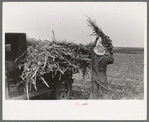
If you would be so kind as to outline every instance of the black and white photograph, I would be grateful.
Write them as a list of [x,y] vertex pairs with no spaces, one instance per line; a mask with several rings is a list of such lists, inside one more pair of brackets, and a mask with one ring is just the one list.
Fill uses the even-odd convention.
[[[114,120],[146,120],[147,98],[147,55],[147,2],[3,2],[2,22],[3,49],[3,104],[4,120],[54,120],[52,119],[59,120],[59,119],[66,120]],[[60,116],[56,117],[58,113]]]

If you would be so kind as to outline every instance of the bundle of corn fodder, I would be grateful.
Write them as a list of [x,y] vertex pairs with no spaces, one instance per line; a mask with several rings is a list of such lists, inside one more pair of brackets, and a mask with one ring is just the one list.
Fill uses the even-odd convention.
[[87,72],[87,68],[90,68],[91,66],[90,54],[90,50],[85,46],[81,44],[76,44],[72,42],[67,42],[66,40],[62,41],[55,41],[57,40],[52,41],[44,40],[45,41],[31,39],[29,40],[27,40],[27,51],[22,54],[21,56],[16,59],[16,62],[20,62],[18,64],[19,69],[23,69],[21,76],[20,75],[21,80],[19,84],[24,83],[22,84],[26,84],[26,90],[28,98],[29,100],[28,91],[28,84],[31,83],[33,84],[35,89],[37,89],[36,85],[36,81],[38,77],[40,79],[48,86],[46,87],[50,87],[48,85],[42,76],[47,73],[53,73],[53,75],[57,73],[55,72],[60,72],[59,80],[61,77],[61,75],[65,74],[66,70],[68,72],[76,73],[81,70],[85,77],[85,75]]
[[113,47],[112,40],[108,37],[110,36],[105,35],[102,30],[103,29],[99,28],[95,20],[94,21],[92,20],[88,17],[87,21],[88,25],[88,26],[92,28],[93,32],[91,35],[94,35],[100,37],[102,40],[102,42],[101,42],[104,47],[110,51],[110,50],[114,48]]

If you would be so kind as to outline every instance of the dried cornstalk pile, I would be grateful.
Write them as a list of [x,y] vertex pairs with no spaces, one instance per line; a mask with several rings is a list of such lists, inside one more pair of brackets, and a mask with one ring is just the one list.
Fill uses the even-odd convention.
[[90,55],[90,50],[87,49],[87,47],[81,44],[76,44],[71,42],[63,41],[46,41],[48,40],[43,41],[39,40],[34,40],[32,39],[27,41],[27,51],[15,60],[17,61],[15,62],[19,62],[18,68],[23,69],[23,71],[20,77],[21,78],[21,82],[19,83],[25,83],[26,85],[27,93],[28,95],[28,84],[31,83],[33,84],[35,89],[37,89],[36,85],[36,81],[37,77],[43,80],[44,83],[48,86],[48,85],[42,76],[46,73],[52,72],[54,74],[59,71],[61,75],[65,74],[66,71],[69,72],[75,73],[79,71],[82,71],[85,76],[85,74],[87,70],[88,67],[89,69],[91,64]]

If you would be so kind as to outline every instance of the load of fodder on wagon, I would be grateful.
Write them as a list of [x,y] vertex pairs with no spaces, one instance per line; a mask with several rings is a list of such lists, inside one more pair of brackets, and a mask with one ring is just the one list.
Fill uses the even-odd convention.
[[[91,20],[88,16],[87,22],[88,26],[92,28],[93,33],[91,35],[100,37],[102,40],[101,44],[102,42],[102,44],[105,48],[106,49],[110,51],[112,48],[113,50],[113,47],[112,40],[109,38],[110,37],[103,33],[103,32],[101,28],[99,28],[96,22],[96,20],[92,21],[94,20]],[[89,45],[92,46],[92,44]]]
[[41,79],[47,86],[48,88],[48,85],[42,76],[46,73],[50,73],[50,72],[54,74],[59,71],[61,76],[62,75],[65,74],[66,70],[67,72],[71,72],[74,74],[81,70],[84,75],[85,75],[88,67],[89,69],[91,65],[90,52],[90,50],[85,46],[81,44],[74,44],[76,43],[65,41],[67,40],[61,41],[52,40],[54,41],[43,40],[45,41],[31,39],[29,40],[27,40],[27,51],[22,54],[21,56],[16,59],[16,62],[18,62],[18,67],[21,69],[23,69],[22,73],[20,76],[21,80],[19,84],[22,83],[26,84],[26,91],[28,96],[28,84],[31,83],[33,84],[35,89],[37,89],[36,84],[36,82],[37,78]]

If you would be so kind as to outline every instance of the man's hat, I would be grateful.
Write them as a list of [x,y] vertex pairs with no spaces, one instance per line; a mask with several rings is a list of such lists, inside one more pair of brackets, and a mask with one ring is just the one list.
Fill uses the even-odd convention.
[[98,42],[98,43],[94,49],[94,52],[98,55],[104,55],[105,53],[105,52],[104,48],[100,42]]

